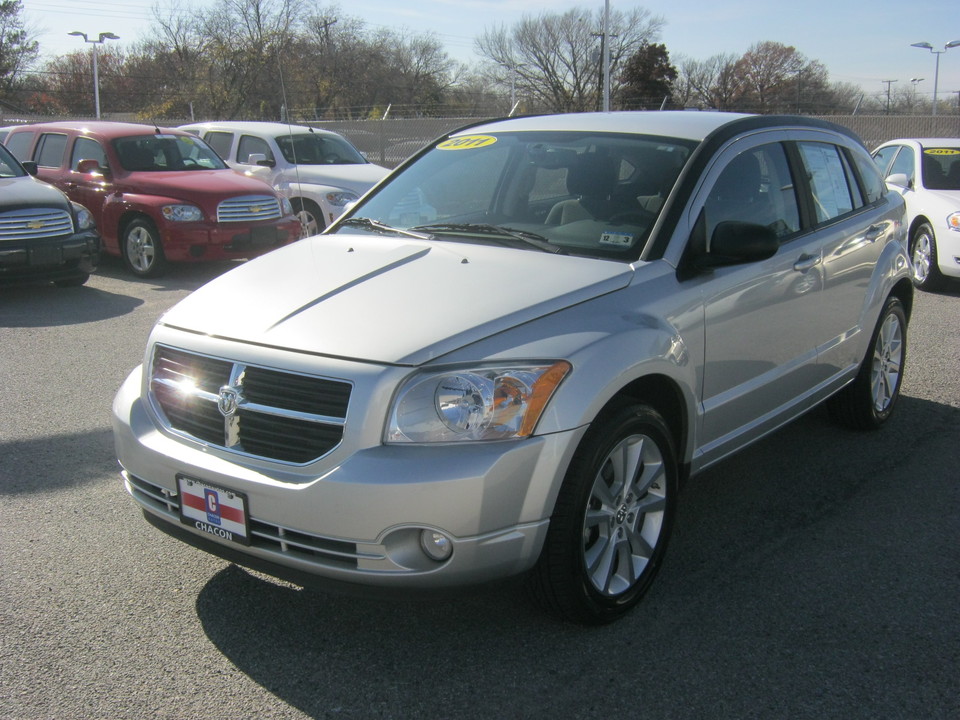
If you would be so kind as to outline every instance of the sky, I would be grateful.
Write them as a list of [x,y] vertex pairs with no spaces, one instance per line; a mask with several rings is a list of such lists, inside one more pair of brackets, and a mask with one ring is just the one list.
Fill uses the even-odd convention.
[[[935,70],[939,56],[938,98],[956,101],[960,90],[960,46],[937,56],[925,49],[911,47],[912,43],[927,42],[940,51],[948,41],[960,40],[960,13],[954,0],[811,0],[610,0],[610,8],[626,12],[640,6],[666,21],[659,40],[665,44],[675,65],[680,55],[701,60],[720,53],[742,55],[756,42],[773,41],[794,47],[808,59],[823,62],[832,81],[856,84],[868,95],[885,95],[890,80],[894,89],[911,88],[929,100],[933,95]],[[602,9],[605,0],[350,0],[338,3],[325,0],[309,0],[317,8],[338,4],[343,14],[364,20],[370,29],[382,27],[435,35],[452,58],[470,64],[480,59],[474,52],[474,37],[487,29],[513,25],[525,16],[561,12],[576,7]],[[116,33],[119,46],[149,37],[154,5],[199,9],[209,8],[222,0],[23,0],[23,17],[39,42],[44,57],[73,52],[83,45],[81,38],[67,36],[70,31],[81,31],[93,38],[104,32]]]

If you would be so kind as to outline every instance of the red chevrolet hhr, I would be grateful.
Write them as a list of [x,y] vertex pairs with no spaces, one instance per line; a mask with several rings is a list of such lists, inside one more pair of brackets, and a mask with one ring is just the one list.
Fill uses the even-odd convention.
[[139,277],[157,276],[169,262],[250,258],[300,238],[301,229],[288,200],[263,181],[240,174],[228,168],[215,151],[196,136],[183,131],[138,124],[107,122],[56,122],[20,126],[10,132],[4,143],[18,159],[36,161],[39,177],[64,191],[71,199],[85,206],[93,215],[102,235],[104,252],[122,257],[130,270]]

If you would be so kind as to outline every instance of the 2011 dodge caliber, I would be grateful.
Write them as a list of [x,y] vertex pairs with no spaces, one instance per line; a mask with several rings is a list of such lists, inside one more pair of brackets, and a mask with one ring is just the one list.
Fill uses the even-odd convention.
[[152,331],[143,362],[121,387],[113,407],[116,445],[126,488],[154,526],[222,557],[307,585],[433,590],[526,574],[534,598],[563,617],[586,625],[613,621],[637,604],[663,561],[681,482],[826,401],[839,422],[863,430],[881,427],[895,407],[903,374],[913,289],[900,196],[889,192],[861,141],[844,129],[811,119],[706,113],[590,113],[509,119],[463,128],[421,150],[321,235],[278,250],[219,277],[168,311]]

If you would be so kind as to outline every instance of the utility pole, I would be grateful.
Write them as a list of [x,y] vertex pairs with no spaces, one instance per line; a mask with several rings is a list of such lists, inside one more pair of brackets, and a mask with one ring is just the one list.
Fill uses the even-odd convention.
[[891,94],[891,87],[892,83],[899,81],[895,79],[891,80],[881,80],[881,83],[887,83],[887,94],[886,113],[888,116],[890,112]]

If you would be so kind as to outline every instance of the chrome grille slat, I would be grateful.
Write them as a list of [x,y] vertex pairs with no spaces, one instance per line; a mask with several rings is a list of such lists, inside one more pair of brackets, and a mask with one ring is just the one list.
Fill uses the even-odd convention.
[[[151,371],[150,393],[170,429],[180,434],[233,452],[294,464],[304,464],[320,458],[338,445],[342,437],[351,385],[342,381],[259,367],[188,352],[160,345],[155,350]],[[235,394],[237,406],[228,412],[220,411],[221,388],[230,388]]]
[[69,213],[61,210],[39,209],[21,209],[0,214],[0,241],[8,241],[59,237],[73,233],[73,222]]
[[282,213],[279,200],[271,196],[251,196],[232,197],[220,203],[217,210],[217,216],[218,222],[228,223],[233,222],[245,222],[278,219],[282,217]]

